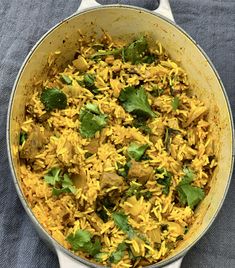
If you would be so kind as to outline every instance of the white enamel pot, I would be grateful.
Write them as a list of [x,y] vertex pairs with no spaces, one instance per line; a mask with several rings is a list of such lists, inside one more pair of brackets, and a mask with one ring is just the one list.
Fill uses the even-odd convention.
[[196,211],[196,220],[187,235],[185,240],[180,243],[175,252],[164,260],[148,267],[162,267],[175,268],[180,267],[182,259],[187,252],[205,233],[215,218],[224,200],[232,174],[234,154],[233,141],[233,126],[232,115],[227,95],[216,70],[205,53],[188,34],[175,24],[169,5],[168,0],[161,0],[159,8],[153,12],[140,8],[122,5],[115,5],[101,6],[93,0],[83,0],[77,12],[54,27],[43,36],[32,49],[23,64],[16,79],[11,96],[8,113],[7,134],[9,159],[14,183],[21,201],[25,209],[42,239],[57,253],[61,268],[96,267],[101,267],[75,255],[58,244],[41,226],[30,209],[24,196],[19,183],[19,156],[15,149],[18,145],[20,126],[24,118],[24,107],[34,76],[46,78],[48,69],[47,59],[49,54],[58,50],[62,52],[56,63],[59,66],[73,59],[77,44],[78,30],[84,33],[95,33],[99,35],[106,31],[113,37],[124,37],[128,40],[132,40],[141,33],[148,33],[155,39],[160,41],[175,61],[179,61],[188,74],[189,79],[195,94],[205,102],[210,109],[210,114],[213,132],[216,139],[216,148],[218,152],[218,167],[210,183],[211,188],[208,194]]

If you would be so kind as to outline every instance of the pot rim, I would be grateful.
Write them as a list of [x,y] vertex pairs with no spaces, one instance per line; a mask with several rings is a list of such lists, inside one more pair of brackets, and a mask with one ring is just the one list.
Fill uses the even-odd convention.
[[[205,52],[201,47],[189,34],[173,21],[162,15],[144,8],[121,4],[113,4],[102,6],[102,5],[85,9],[81,11],[78,11],[61,21],[51,28],[44,34],[41,37],[30,50],[22,64],[19,70],[12,88],[7,114],[7,125],[6,130],[8,159],[10,167],[11,173],[18,196],[26,212],[32,221],[40,236],[43,235],[47,239],[49,243],[55,250],[58,248],[64,253],[68,255],[77,261],[92,267],[101,268],[106,266],[95,264],[73,253],[58,243],[42,226],[39,222],[29,206],[27,201],[21,189],[20,184],[17,178],[11,152],[10,135],[10,125],[14,96],[15,98],[15,93],[22,74],[28,62],[33,55],[36,49],[44,40],[48,36],[58,27],[75,17],[79,16],[94,10],[114,8],[120,8],[138,10],[136,11],[144,12],[157,17],[170,24],[182,33],[183,33],[200,52],[212,69],[219,83],[225,99],[229,114],[230,124],[232,137],[232,141],[234,141],[234,126],[232,112],[227,93],[220,77],[214,65]],[[200,233],[193,242],[180,252],[166,260],[161,261],[145,267],[151,268],[158,267],[159,268],[172,263],[185,256],[188,251],[192,247],[205,235],[217,216],[223,204],[229,188],[233,171],[235,148],[234,144],[232,142],[232,154],[229,175],[225,191],[214,214],[201,234]]]

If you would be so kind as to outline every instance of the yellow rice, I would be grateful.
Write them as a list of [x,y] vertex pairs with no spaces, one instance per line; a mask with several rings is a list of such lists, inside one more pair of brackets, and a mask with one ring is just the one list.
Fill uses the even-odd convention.
[[[87,72],[95,74],[96,78],[95,86],[103,93],[95,96],[86,88],[78,84],[76,80],[81,80],[83,75],[72,62],[62,72],[58,71],[46,81],[36,81],[30,101],[26,105],[26,110],[31,107],[31,113],[27,112],[21,130],[27,133],[32,132],[36,123],[43,134],[46,128],[51,129],[51,135],[48,143],[38,152],[33,161],[21,160],[20,178],[23,191],[34,214],[48,233],[67,249],[72,249],[65,237],[80,229],[88,231],[100,239],[103,253],[101,264],[116,267],[124,267],[143,266],[160,261],[168,256],[177,246],[177,237],[184,237],[184,230],[194,222],[194,211],[188,206],[183,206],[175,202],[176,188],[184,174],[183,169],[183,163],[188,162],[196,175],[193,184],[198,187],[205,188],[212,175],[216,162],[213,140],[211,136],[207,107],[194,95],[189,94],[190,85],[185,72],[177,63],[172,61],[159,43],[152,48],[152,52],[159,57],[159,61],[152,64],[140,64],[136,65],[108,56],[97,62],[90,59],[90,55],[95,53],[91,43],[81,42],[77,52],[86,59],[89,67]],[[123,199],[117,206],[117,210],[122,210],[128,217],[129,224],[136,230],[148,238],[149,243],[133,239],[128,239],[126,234],[116,226],[111,216],[107,222],[103,222],[95,212],[96,199],[119,190],[114,186],[102,192],[100,184],[100,177],[103,172],[116,172],[118,163],[125,164],[128,145],[131,141],[149,145],[146,155],[150,158],[144,161],[145,165],[155,168],[164,168],[172,174],[172,182],[168,196],[162,193],[162,185],[157,184],[155,176],[148,180],[145,187],[153,196],[147,201],[142,197],[138,199]],[[157,109],[161,115],[148,121],[149,126],[155,135],[154,139],[148,134],[143,134],[138,128],[128,127],[133,121],[133,116],[124,110],[118,101],[118,97],[122,89],[131,85],[138,86],[141,78],[145,91],[150,92],[154,85],[164,89],[164,93],[158,97],[154,97],[149,94],[149,102],[153,110]],[[89,102],[97,104],[101,112],[109,115],[108,125],[94,135],[99,144],[98,151],[88,158],[85,157],[90,139],[81,137],[78,130],[80,125],[79,112],[84,105]],[[76,194],[64,193],[56,197],[52,195],[51,187],[44,181],[43,176],[54,167],[66,168],[69,174],[85,174],[85,182],[78,183]],[[60,89],[67,95],[68,105],[65,109],[52,111],[45,124],[40,123],[35,119],[46,113],[44,106],[40,100],[41,91],[38,87],[56,87]],[[122,259],[116,264],[109,264],[109,253],[115,251],[120,243],[125,240],[126,244],[130,245],[139,257],[133,262],[126,250]],[[166,127],[174,128],[179,131],[172,138],[170,146],[170,153],[165,150],[163,133]],[[172,107],[172,97],[170,93],[170,83],[174,83],[174,88],[181,104],[175,111]],[[148,234],[156,228],[160,236],[160,242],[157,249]],[[60,77],[62,73],[66,75],[72,80],[72,86],[62,83]],[[96,263],[96,260],[80,250],[74,253]],[[109,41],[109,50],[121,46]],[[53,65],[53,56],[48,57],[48,66]],[[24,143],[18,147],[20,152],[24,149]],[[161,230],[162,225],[168,225],[167,230]],[[108,42],[109,38],[104,38],[103,42]],[[61,53],[56,51],[57,56]]]

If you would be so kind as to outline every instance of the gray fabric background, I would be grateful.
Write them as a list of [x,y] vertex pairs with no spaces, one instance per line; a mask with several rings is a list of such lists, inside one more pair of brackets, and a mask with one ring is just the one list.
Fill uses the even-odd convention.
[[[18,71],[25,57],[38,38],[54,25],[71,14],[77,9],[79,0],[48,0],[44,1],[30,0],[0,0],[0,170],[0,267],[16,268],[42,268],[47,267],[54,268],[59,267],[57,258],[38,237],[16,194],[11,178],[7,158],[5,133],[7,108],[12,86]],[[233,111],[235,107],[235,21],[235,0],[172,0],[171,3],[176,22],[182,27],[199,43],[209,56],[215,65],[223,81],[228,94]],[[222,267],[229,268],[235,268],[235,182],[233,176],[231,185],[223,207],[211,228],[198,244],[191,249],[184,259],[182,267],[187,268],[205,267],[218,268]],[[144,1],[131,0],[133,1],[119,1],[121,3],[129,3],[152,9],[157,6],[154,0]],[[114,3],[118,1],[105,1],[99,0],[103,3]]]

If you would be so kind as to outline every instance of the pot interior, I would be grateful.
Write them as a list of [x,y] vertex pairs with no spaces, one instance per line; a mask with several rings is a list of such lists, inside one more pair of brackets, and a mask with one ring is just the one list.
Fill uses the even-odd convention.
[[[130,41],[142,34],[148,34],[152,39],[160,41],[164,47],[169,53],[173,60],[180,63],[187,73],[194,93],[207,104],[210,110],[210,119],[216,142],[218,157],[218,166],[210,183],[211,188],[208,195],[196,210],[196,220],[187,235],[185,240],[181,242],[175,251],[174,255],[181,253],[201,237],[212,221],[217,213],[222,203],[227,190],[231,174],[233,158],[232,155],[232,137],[233,133],[232,129],[231,114],[225,92],[217,75],[212,67],[203,53],[189,37],[181,30],[172,23],[147,11],[136,8],[111,6],[106,6],[101,8],[85,11],[77,15],[74,15],[57,26],[42,38],[30,54],[19,74],[14,90],[12,100],[9,121],[10,152],[16,177],[19,178],[19,159],[17,147],[19,138],[20,126],[24,119],[25,107],[25,103],[30,92],[35,77],[45,79],[55,64],[62,68],[73,59],[80,35],[81,34],[101,36],[104,31],[108,32],[113,38],[129,40]],[[56,51],[61,51],[61,54],[57,56],[55,62],[50,67],[48,64],[48,56]]]

